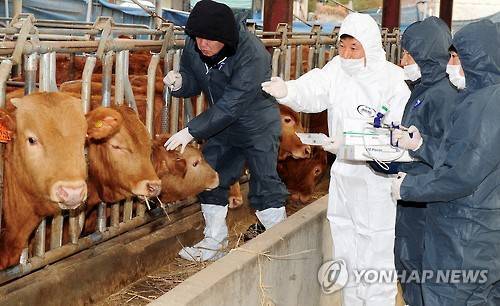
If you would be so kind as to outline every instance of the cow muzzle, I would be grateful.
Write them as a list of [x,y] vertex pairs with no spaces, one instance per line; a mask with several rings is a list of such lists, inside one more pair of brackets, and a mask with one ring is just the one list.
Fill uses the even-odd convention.
[[151,197],[155,197],[159,195],[161,190],[161,180],[141,180],[132,191],[136,196],[144,196],[149,198]]
[[75,209],[86,200],[87,196],[87,186],[85,181],[81,180],[74,181],[59,181],[53,184],[51,190],[50,197],[53,202],[57,202],[61,209]]

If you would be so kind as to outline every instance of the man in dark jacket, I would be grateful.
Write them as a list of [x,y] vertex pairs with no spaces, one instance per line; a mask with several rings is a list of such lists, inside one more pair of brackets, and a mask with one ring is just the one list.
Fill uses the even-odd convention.
[[[450,119],[450,123],[437,150],[430,154],[433,158],[433,169],[427,173],[402,175],[393,182],[392,191],[395,197],[408,201],[427,202],[424,236],[425,246],[422,263],[422,269],[427,271],[426,279],[422,282],[422,292],[425,305],[500,305],[500,167],[500,126],[497,121],[500,116],[500,35],[495,24],[488,20],[483,20],[466,26],[456,33],[453,42],[459,56],[465,74],[466,88],[459,96],[457,105]],[[431,140],[423,136],[423,142],[420,151],[435,147]]]
[[[436,17],[430,17],[422,21],[414,23],[407,28],[402,37],[402,48],[407,52],[408,62],[414,62],[418,66],[421,77],[412,91],[403,116],[402,124],[406,126],[415,126],[423,136],[426,144],[431,142],[440,143],[449,122],[451,113],[455,109],[458,93],[457,89],[450,83],[446,70],[449,59],[449,48],[452,42],[451,36],[448,26],[440,19]],[[418,203],[398,201],[396,220],[395,258],[397,270],[401,276],[400,280],[403,290],[405,302],[412,306],[424,305],[419,278],[411,277],[412,273],[422,273],[422,258],[424,250],[425,210],[426,203]],[[416,147],[404,147],[405,141],[399,138],[398,145],[410,150],[410,154],[420,160],[420,162],[404,163],[399,164],[399,170],[413,175],[424,174],[432,170],[433,162],[426,155],[436,154],[437,146],[428,147],[426,154],[422,154]]]
[[275,99],[263,93],[260,84],[271,77],[271,58],[259,39],[247,31],[245,26],[236,23],[231,9],[226,5],[209,0],[202,0],[195,5],[187,22],[185,30],[188,37],[182,54],[179,73],[170,71],[163,81],[172,88],[172,95],[179,97],[194,97],[202,92],[208,97],[211,107],[188,123],[186,128],[173,135],[165,144],[168,151],[181,146],[182,150],[194,138],[208,140],[203,149],[203,153],[208,163],[219,173],[220,183],[219,187],[213,190],[204,192],[199,195],[205,220],[205,238],[193,247],[185,248],[179,253],[185,259],[198,261],[215,260],[223,255],[222,249],[227,246],[227,228],[225,220],[227,212],[228,188],[240,177],[245,161],[250,171],[250,189],[248,197],[251,204],[256,210],[256,215],[267,229],[287,218],[284,203],[288,194],[276,171],[278,150],[281,127],[279,110]]

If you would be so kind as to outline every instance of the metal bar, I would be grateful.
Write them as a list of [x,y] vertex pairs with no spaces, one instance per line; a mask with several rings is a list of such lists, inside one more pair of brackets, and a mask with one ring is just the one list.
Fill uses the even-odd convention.
[[112,77],[113,59],[113,51],[109,51],[105,54],[103,63],[102,88],[102,106],[106,107],[110,107],[111,105],[111,81]]
[[184,127],[186,127],[188,122],[192,120],[194,117],[193,105],[192,104],[191,98],[184,98],[183,101],[184,102],[183,105],[184,123]]
[[[13,64],[11,60],[7,59],[1,62],[0,67],[0,109],[4,109],[6,101],[6,84],[11,72]],[[0,237],[2,233],[1,227],[2,221],[3,197],[4,160],[3,158],[0,158]],[[4,144],[0,144],[0,157],[3,157],[4,148]]]
[[115,87],[114,100],[116,105],[122,105],[124,100],[124,88],[125,60],[126,54],[124,53],[129,51],[119,51],[116,56],[115,69],[115,84],[114,82]]
[[281,51],[280,49],[276,48],[275,50],[274,48],[272,59],[272,75],[270,76],[274,77],[278,76],[279,68],[279,59]]
[[[179,123],[179,99],[174,97],[173,99],[172,97],[171,109],[171,113],[172,111],[170,118],[173,118],[173,120],[170,120],[170,133],[174,133],[178,131]],[[178,71],[179,71],[181,52],[182,51],[178,50],[174,53],[173,62],[173,70]]]
[[[170,119],[169,121],[170,114],[171,96],[170,89],[164,85],[163,92],[163,98],[164,104],[162,105],[161,126],[161,133],[166,133],[164,132],[170,131]],[[170,50],[165,54],[164,63],[164,71],[168,72],[171,70],[173,62],[174,50]]]
[[320,68],[322,68],[325,64],[325,46],[323,45],[321,45],[319,49],[318,59],[318,63],[317,67]]
[[445,21],[449,28],[451,28],[452,21],[453,5],[453,0],[441,0],[440,3],[439,17]]
[[25,95],[27,95],[35,91],[36,87],[36,76],[37,64],[37,60],[38,54],[34,53],[27,56],[25,57],[25,61],[24,70],[25,68],[24,76],[25,82],[24,91]]
[[94,70],[97,58],[94,56],[88,56],[85,63],[84,69],[82,75],[82,83],[81,96],[83,109],[84,113],[88,113],[90,111],[91,89],[91,79],[93,71]]
[[49,76],[50,69],[49,66],[50,65],[49,61],[50,53],[40,54],[39,67],[40,65],[39,72],[39,91],[44,91],[48,92],[50,87],[49,82],[50,81]]
[[97,226],[96,231],[103,233],[106,229],[106,204],[102,202],[98,204],[98,209]]
[[115,203],[111,204],[111,226],[113,226],[114,227],[119,225],[120,221],[119,216],[120,218],[120,203]]
[[400,0],[383,0],[382,21],[382,27],[388,28],[391,29],[397,27],[399,27],[400,19]]
[[309,47],[308,57],[307,64],[307,71],[312,71],[310,70],[314,69],[314,59],[315,47]]
[[290,81],[291,67],[291,46],[287,46],[286,48],[286,52],[284,55],[285,59],[284,64],[284,71],[283,76],[284,74],[284,80],[288,81],[289,79]]
[[48,86],[48,91],[53,92],[59,91],[58,90],[56,79],[56,69],[57,71],[56,64],[56,52],[51,52],[48,57],[49,63],[49,67],[48,78],[49,76],[48,82],[49,88]]
[[146,121],[145,119],[146,127],[152,139],[154,135],[154,128],[153,124],[154,114],[153,115],[154,109],[155,97],[156,73],[157,69],[160,59],[160,54],[154,54],[151,58],[148,68],[147,75],[147,81],[146,114]]
[[44,218],[40,223],[35,234],[34,251],[34,256],[37,256],[42,257],[45,255],[46,237],[46,219]]
[[82,220],[82,215],[84,218],[84,212],[78,209],[76,210],[70,210],[69,215],[70,213],[69,220],[69,227],[70,239],[71,243],[77,243],[79,237],[83,228],[84,223],[84,220]]
[[51,227],[50,250],[51,249],[53,249],[61,247],[62,243],[62,237],[63,223],[64,219],[61,213],[60,213],[53,217]]
[[86,22],[90,22],[92,18],[92,14],[93,0],[86,0],[88,1],[87,3],[86,18]]
[[298,45],[296,48],[296,60],[295,79],[299,78],[302,74],[302,45]]
[[131,220],[132,218],[133,204],[133,200],[130,198],[129,198],[125,200],[123,214],[123,222],[127,222]]
[[4,6],[5,12],[5,17],[8,18],[9,18],[9,0],[4,0],[5,8]]

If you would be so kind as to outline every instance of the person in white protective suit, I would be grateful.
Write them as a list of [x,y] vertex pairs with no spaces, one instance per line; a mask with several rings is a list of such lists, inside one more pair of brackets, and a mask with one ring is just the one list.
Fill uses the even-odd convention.
[[[385,123],[400,122],[405,105],[410,95],[410,91],[404,81],[403,69],[387,61],[382,47],[380,31],[374,19],[367,14],[353,13],[345,18],[340,29],[339,55],[335,57],[321,69],[315,69],[295,80],[285,82],[278,77],[262,84],[263,90],[277,98],[279,103],[289,106],[296,111],[312,113],[328,110],[328,126],[331,143],[323,148],[335,154],[342,143],[343,123],[346,118],[369,119],[382,109],[384,105],[390,108],[383,119]],[[343,289],[343,301],[346,306],[368,305],[373,306],[394,306],[397,289],[395,281],[373,283],[355,282],[354,270],[370,269],[395,271],[394,260],[394,234],[396,202],[391,196],[391,179],[388,175],[376,173],[364,162],[342,160],[339,156],[332,166],[327,217],[329,221],[334,245],[334,257],[344,259],[347,265],[350,280]]]

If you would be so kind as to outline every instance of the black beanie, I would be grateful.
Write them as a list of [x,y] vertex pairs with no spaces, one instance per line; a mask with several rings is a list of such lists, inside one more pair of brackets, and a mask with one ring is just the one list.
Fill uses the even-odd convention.
[[201,0],[195,5],[190,14],[185,29],[186,34],[192,37],[197,37],[221,42],[234,53],[235,53],[239,37],[235,19],[232,10],[227,5],[210,0]]

